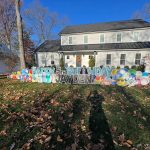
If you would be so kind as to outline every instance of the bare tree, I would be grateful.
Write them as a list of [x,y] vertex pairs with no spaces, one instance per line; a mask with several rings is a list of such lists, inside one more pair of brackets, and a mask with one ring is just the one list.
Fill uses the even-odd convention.
[[14,30],[16,29],[16,21],[15,8],[14,1],[12,0],[1,0],[0,3],[0,38],[1,42],[2,42],[7,45],[8,48],[11,49],[12,42],[11,42]]
[[28,23],[28,26],[32,27],[33,31],[36,36],[38,40],[38,44],[42,43],[43,42],[52,38],[53,34],[53,29],[57,26],[65,24],[66,20],[67,20],[66,18],[58,19],[58,15],[49,11],[48,8],[42,6],[38,0],[35,0],[30,6],[29,8],[25,10],[25,13],[24,13]]
[[20,61],[20,69],[26,68],[25,67],[25,63],[24,54],[23,41],[23,37],[22,22],[20,12],[20,0],[15,0],[16,11],[17,21],[18,36],[19,46]]
[[138,10],[135,12],[134,13],[132,17],[136,19],[145,19],[150,20],[150,3],[146,3],[141,9],[142,10]]

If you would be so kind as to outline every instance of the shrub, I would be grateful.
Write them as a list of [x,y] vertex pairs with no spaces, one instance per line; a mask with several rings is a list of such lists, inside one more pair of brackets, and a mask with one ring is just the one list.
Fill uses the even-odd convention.
[[120,69],[120,65],[119,67],[118,65],[116,69]]
[[134,65],[130,67],[132,68],[131,69],[137,70],[136,69],[138,68]]
[[125,66],[123,67],[129,70],[129,66]]
[[95,59],[92,55],[92,57],[90,57],[89,62],[89,67],[93,68],[95,65]]
[[144,72],[145,70],[145,66],[143,65],[139,65],[141,66],[137,66],[137,71],[139,71]]
[[64,59],[62,57],[60,60],[60,66],[63,71],[65,69],[64,64]]

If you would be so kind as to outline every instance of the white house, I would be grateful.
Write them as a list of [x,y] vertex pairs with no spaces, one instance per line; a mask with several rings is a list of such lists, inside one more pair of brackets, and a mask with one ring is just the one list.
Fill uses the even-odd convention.
[[36,55],[38,66],[50,66],[54,63],[58,67],[60,58],[63,57],[65,62],[65,66],[72,66],[77,67],[84,66],[89,67],[89,58],[94,55],[95,59],[95,65],[98,66],[104,65],[105,66],[128,66],[130,67],[134,65],[139,65],[142,61],[143,57],[150,53],[150,23],[140,19],[134,19],[136,20],[131,20],[114,22],[102,23],[82,25],[72,26],[66,26],[60,33],[60,40],[47,41],[38,47],[36,51]]

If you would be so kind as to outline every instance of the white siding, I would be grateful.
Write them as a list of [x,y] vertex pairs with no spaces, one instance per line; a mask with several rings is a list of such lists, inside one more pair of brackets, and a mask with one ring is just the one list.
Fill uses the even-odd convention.
[[[55,52],[38,52],[37,54],[38,66],[40,67],[47,66],[51,66],[51,64],[52,66],[51,61],[54,61],[54,63],[57,67],[59,64],[59,54]],[[51,59],[52,54],[54,56],[54,60]],[[46,63],[43,63],[42,59],[44,58]]]
[[139,41],[143,42],[146,41],[150,41],[150,28],[146,28],[144,29],[137,29],[125,31],[126,30],[122,31],[113,31],[113,32],[111,31],[95,33],[94,32],[92,33],[88,33],[74,34],[62,35],[61,38],[61,45],[69,45],[69,38],[71,35],[72,39],[72,45],[77,45],[84,44],[84,36],[87,35],[88,37],[88,44],[99,44],[100,42],[100,34],[103,33],[105,34],[105,43],[117,43],[116,37],[116,33],[121,33],[122,35],[122,42],[137,42],[134,39],[133,33],[135,32],[139,32]]
[[96,56],[96,66],[105,65],[106,65],[106,56],[107,54],[111,54],[111,66],[120,66],[120,55],[122,54],[126,54],[126,59],[125,66],[129,66],[130,67],[134,65],[135,65],[135,59],[136,53],[141,53],[141,58],[142,58],[148,54],[150,54],[150,51],[146,50],[148,51],[126,51],[127,50],[123,51],[121,50],[119,51],[99,51]]

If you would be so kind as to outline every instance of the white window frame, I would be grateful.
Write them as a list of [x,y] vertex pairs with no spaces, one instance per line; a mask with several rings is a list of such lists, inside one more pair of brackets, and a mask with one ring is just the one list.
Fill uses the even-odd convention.
[[[140,53],[136,53],[135,56],[134,64],[136,65],[140,65],[141,64],[142,54]],[[141,55],[140,59],[136,59],[136,55],[139,54]],[[136,64],[136,60],[139,60],[141,62],[138,64]]]
[[[88,44],[88,35],[84,35],[83,40],[84,44]],[[85,42],[85,38],[87,38],[87,42]]]
[[[126,65],[126,55],[127,54],[124,53],[120,54],[120,65]],[[121,59],[121,55],[125,55],[125,59]],[[124,60],[125,62],[125,64],[121,64],[121,60]]]
[[[135,42],[139,41],[139,36],[139,32],[135,31],[133,33],[133,41]],[[135,33],[137,33],[138,35],[137,40],[135,37]]]
[[[107,54],[106,55],[106,65],[111,65],[112,63],[112,54]],[[107,60],[109,59],[108,59],[107,58],[107,55],[110,55],[110,63],[111,64],[107,64]]]
[[[99,41],[100,43],[105,43],[105,35],[104,33],[101,33],[99,37]],[[104,41],[102,42],[101,42],[101,38],[102,34],[104,37]]]
[[[69,36],[68,39],[68,44],[71,45],[72,45],[73,41],[73,37],[71,36]],[[71,44],[70,41],[70,37],[71,39]]]
[[[122,33],[118,32],[117,34],[116,32],[116,42],[118,43],[122,42],[122,37]],[[121,36],[121,41],[118,41],[118,34],[120,34]]]

